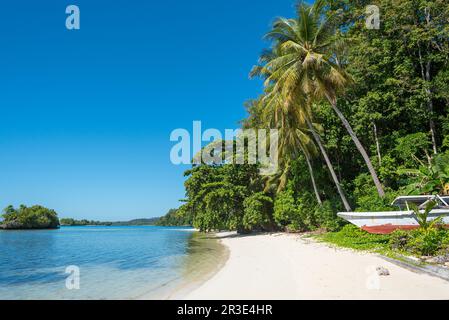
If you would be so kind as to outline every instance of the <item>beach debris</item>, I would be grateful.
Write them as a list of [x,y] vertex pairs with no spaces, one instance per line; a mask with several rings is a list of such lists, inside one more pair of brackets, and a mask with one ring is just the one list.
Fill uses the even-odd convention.
[[390,274],[389,270],[387,268],[383,267],[379,266],[381,267],[377,267],[376,270],[379,276],[389,276]]

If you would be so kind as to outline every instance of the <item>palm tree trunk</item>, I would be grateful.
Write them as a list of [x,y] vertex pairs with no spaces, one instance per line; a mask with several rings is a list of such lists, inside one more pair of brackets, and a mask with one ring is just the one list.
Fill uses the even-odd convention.
[[377,125],[373,122],[374,137],[375,139],[377,155],[378,156],[379,166],[383,165],[382,164],[382,158],[380,149],[380,145],[378,137],[377,129]]
[[326,151],[323,145],[319,136],[314,129],[312,124],[308,118],[306,118],[307,125],[313,136],[315,141],[319,147],[320,150],[324,158],[332,177],[335,184],[346,211],[349,212],[353,210],[351,208],[342,189],[336,174],[331,163]]
[[[432,94],[429,88],[426,87],[425,90],[427,98],[427,107],[429,114],[429,124],[432,141],[432,145],[434,154],[438,153],[437,149],[435,124],[433,118],[433,107]],[[429,60],[424,68],[424,62],[423,60],[421,47],[419,44],[418,51],[419,61],[421,69],[421,75],[424,82],[430,83],[430,73],[431,65]],[[426,10],[427,12],[427,7]]]
[[334,111],[335,111],[350,135],[358,150],[362,156],[368,168],[371,175],[380,197],[384,197],[385,193],[376,172],[373,166],[369,157],[354,131],[349,123],[343,114],[338,108],[335,100],[328,99]]
[[[426,93],[428,98],[427,100],[429,116],[429,124],[430,128],[431,136],[433,151],[435,155],[438,154],[437,148],[435,123],[433,119],[434,115],[434,107],[433,103],[431,90],[428,88],[426,88]],[[426,65],[426,79],[425,79],[429,84],[431,80],[430,72],[431,66],[430,60]]]
[[320,204],[318,205],[322,205],[322,201],[319,194],[316,184],[313,172],[313,168],[311,164],[311,162],[308,155],[307,156],[306,152],[303,152],[306,162],[308,166],[309,171],[311,180],[313,187],[315,195],[316,195],[317,201]]
[[[431,134],[433,150],[434,154],[438,154],[436,138],[436,130],[434,121],[433,116],[434,118],[434,109],[431,89],[427,88],[426,87],[426,91],[428,98],[429,123]],[[430,84],[431,82],[431,62],[429,59],[426,64],[426,68],[425,81]],[[430,29],[431,25],[431,17],[430,8],[426,7],[425,9],[426,17],[426,22]],[[428,42],[427,48],[430,52],[430,42]]]

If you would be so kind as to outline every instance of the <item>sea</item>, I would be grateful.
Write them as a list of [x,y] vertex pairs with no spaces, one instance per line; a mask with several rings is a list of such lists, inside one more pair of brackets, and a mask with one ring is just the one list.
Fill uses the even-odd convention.
[[87,226],[77,227],[73,226],[52,230],[0,230],[0,299],[26,299],[75,300],[89,299],[102,300],[137,299],[163,299],[178,298],[198,286],[219,269],[226,257],[225,249],[213,236],[201,234],[190,228],[146,226]]

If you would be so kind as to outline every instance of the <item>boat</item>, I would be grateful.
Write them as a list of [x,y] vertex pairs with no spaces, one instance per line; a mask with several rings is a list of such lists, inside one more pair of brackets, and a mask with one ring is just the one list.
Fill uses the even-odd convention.
[[410,230],[418,228],[419,224],[415,213],[410,207],[411,202],[418,206],[420,212],[424,212],[426,206],[430,201],[434,201],[438,204],[430,211],[428,218],[429,222],[430,221],[442,216],[442,224],[449,228],[449,196],[428,195],[422,196],[400,196],[393,201],[392,206],[396,206],[400,209],[397,211],[371,212],[339,212],[338,216],[344,219],[370,233],[377,234],[389,234],[398,229],[405,230]]

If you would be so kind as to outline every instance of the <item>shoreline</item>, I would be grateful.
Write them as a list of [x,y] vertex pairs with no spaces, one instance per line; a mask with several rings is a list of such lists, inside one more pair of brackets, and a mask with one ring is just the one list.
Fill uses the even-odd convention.
[[229,248],[223,244],[217,233],[203,234],[194,229],[188,247],[188,252],[184,261],[179,268],[181,269],[179,277],[168,281],[162,286],[152,291],[139,296],[135,300],[182,300],[191,292],[198,288],[213,277],[222,269],[229,258]]
[[[198,286],[184,295],[171,297],[171,299],[181,298],[187,300],[253,300],[278,300],[283,299],[290,300],[315,299],[322,300],[335,299],[339,300],[348,299],[360,300],[373,299],[415,300],[420,299],[449,299],[449,282],[426,274],[417,273],[399,266],[382,258],[375,254],[333,247],[326,244],[303,238],[301,235],[280,233],[270,234],[240,235],[228,231],[215,234],[221,243],[229,249],[229,256],[223,266]],[[386,268],[390,272],[390,276],[377,276],[376,267]]]

